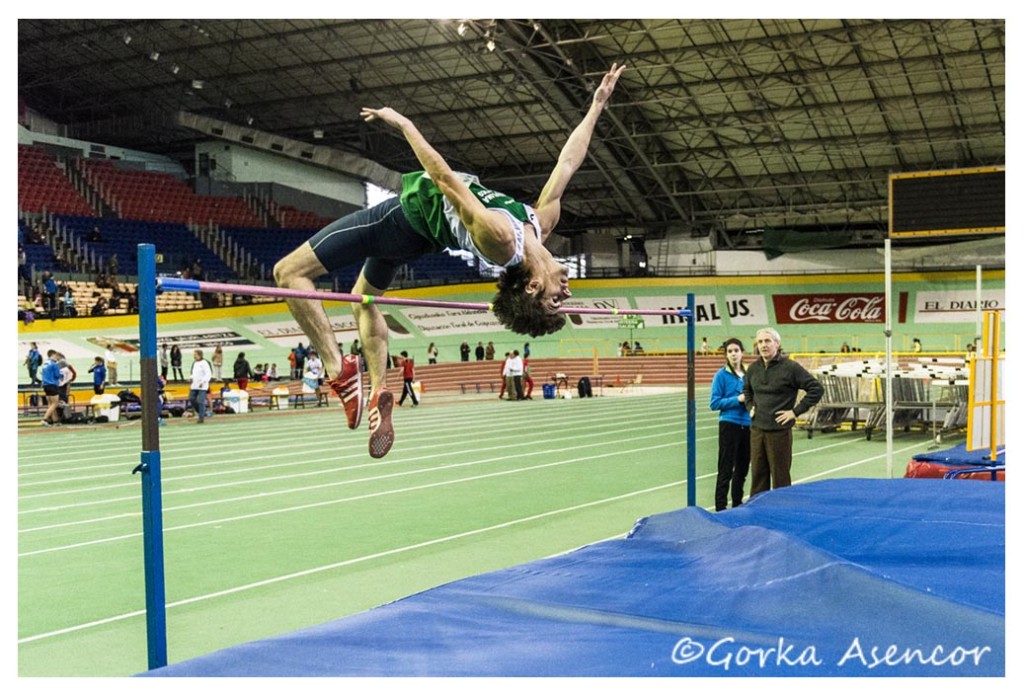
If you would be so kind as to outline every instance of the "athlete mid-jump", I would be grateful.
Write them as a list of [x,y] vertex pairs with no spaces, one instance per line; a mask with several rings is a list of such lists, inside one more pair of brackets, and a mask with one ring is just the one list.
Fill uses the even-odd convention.
[[[425,254],[456,248],[471,252],[483,262],[502,269],[492,307],[497,319],[514,332],[538,336],[560,330],[566,319],[558,313],[563,301],[570,296],[567,271],[543,245],[560,218],[560,201],[568,183],[586,156],[596,123],[626,66],[613,65],[595,92],[588,112],[570,135],[551,174],[535,203],[528,205],[482,186],[475,176],[454,172],[409,119],[391,108],[361,109],[366,122],[378,120],[402,132],[423,169],[403,176],[401,194],[366,210],[358,211],[333,222],[277,263],[273,272],[279,287],[314,291],[314,279],[364,258],[365,262],[351,293],[363,295],[384,295],[399,267]],[[352,304],[371,386],[368,418],[370,431],[369,452],[372,457],[384,457],[394,442],[392,419],[393,397],[386,386],[388,331],[382,312],[372,304]],[[362,379],[357,357],[341,354],[323,304],[316,299],[287,299],[293,315],[321,357],[332,388],[344,404],[349,428],[359,428],[363,407]]]

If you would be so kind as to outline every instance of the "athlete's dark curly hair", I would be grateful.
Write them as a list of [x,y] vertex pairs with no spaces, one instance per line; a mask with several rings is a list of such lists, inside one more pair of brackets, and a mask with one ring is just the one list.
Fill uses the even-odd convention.
[[565,325],[565,316],[561,314],[550,314],[542,307],[540,294],[527,294],[526,290],[530,277],[520,264],[504,270],[497,281],[497,293],[492,302],[495,317],[507,328],[519,334],[527,334],[533,337],[537,337],[558,331]]

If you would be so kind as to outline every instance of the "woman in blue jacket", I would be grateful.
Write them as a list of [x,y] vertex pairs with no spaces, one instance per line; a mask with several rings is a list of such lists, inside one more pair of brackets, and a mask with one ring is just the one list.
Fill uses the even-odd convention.
[[743,343],[737,338],[729,338],[723,345],[727,362],[716,374],[713,380],[710,401],[710,408],[719,412],[719,439],[718,472],[715,493],[715,511],[725,511],[730,493],[734,509],[743,503],[745,481],[750,465],[750,417],[745,406],[743,392],[745,369],[743,362]]

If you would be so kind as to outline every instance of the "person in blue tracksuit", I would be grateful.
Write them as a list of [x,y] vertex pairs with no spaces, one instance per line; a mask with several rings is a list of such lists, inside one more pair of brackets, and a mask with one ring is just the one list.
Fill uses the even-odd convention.
[[750,465],[750,416],[745,406],[743,392],[745,372],[743,361],[743,343],[737,338],[729,338],[723,345],[726,360],[725,364],[715,375],[711,389],[710,408],[719,412],[719,438],[718,471],[715,492],[715,511],[725,511],[730,495],[734,509],[743,503],[745,481]]
[[51,349],[47,351],[47,358],[42,368],[41,377],[42,384],[47,401],[47,409],[41,422],[45,426],[51,426],[60,422],[58,413],[60,393],[61,369],[57,359],[62,356],[55,350]]

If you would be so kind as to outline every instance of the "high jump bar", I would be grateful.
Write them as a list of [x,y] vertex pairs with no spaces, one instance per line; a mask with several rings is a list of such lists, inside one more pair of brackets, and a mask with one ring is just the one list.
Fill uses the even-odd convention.
[[[157,277],[157,291],[173,291],[218,293],[218,292],[238,294],[302,299],[327,300],[364,304],[390,305],[483,311],[493,311],[491,303],[457,302],[322,291],[309,291],[274,287],[201,281],[171,277]],[[562,307],[558,313],[567,314],[671,316],[686,317],[691,316],[690,310],[685,308],[663,309],[634,309],[579,307]]]

